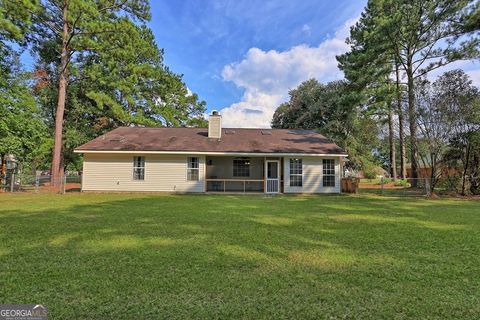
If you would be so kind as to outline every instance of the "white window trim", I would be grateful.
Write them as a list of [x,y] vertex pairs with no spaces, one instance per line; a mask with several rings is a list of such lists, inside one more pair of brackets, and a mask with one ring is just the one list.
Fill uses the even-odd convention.
[[[132,181],[137,182],[144,182],[146,179],[146,157],[144,156],[134,156],[133,159],[132,173],[131,177]],[[135,164],[135,158],[139,158],[137,157],[143,158],[143,174],[143,179],[135,179],[135,169],[138,168],[142,168],[142,167],[136,167]]]
[[[337,164],[335,159],[333,158],[325,158],[323,159],[322,160],[322,188],[336,188],[338,187],[337,174]],[[333,161],[333,174],[325,174],[324,171],[324,160],[329,160]],[[333,177],[333,180],[334,184],[332,187],[331,185],[327,186],[324,185],[324,177],[327,177],[325,176]]]
[[[288,184],[290,188],[303,188],[303,181],[304,183],[303,174],[304,170],[303,169],[303,159],[301,158],[289,158],[288,164],[289,166],[289,182]],[[301,172],[300,174],[296,173],[297,174],[290,173],[292,172],[291,163],[292,160],[299,160],[301,163]],[[291,176],[300,176],[302,185],[300,186],[292,186],[291,183],[292,183]]]
[[[186,181],[200,181],[200,157],[196,156],[188,156],[186,159],[187,164],[186,165]],[[199,177],[195,180],[193,180],[189,179],[189,170],[197,170],[197,177]],[[190,167],[190,159],[192,158],[196,158],[197,160],[197,168]]]

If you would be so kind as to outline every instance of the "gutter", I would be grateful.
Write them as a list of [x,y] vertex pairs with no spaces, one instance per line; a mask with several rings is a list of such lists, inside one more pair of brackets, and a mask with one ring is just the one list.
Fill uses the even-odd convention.
[[73,153],[90,154],[163,154],[186,155],[212,155],[235,156],[265,156],[269,157],[274,156],[274,157],[285,156],[299,156],[306,157],[310,156],[315,157],[349,157],[345,154],[309,153],[263,153],[241,152],[211,152],[189,151],[138,151],[104,150],[81,150],[75,149]]

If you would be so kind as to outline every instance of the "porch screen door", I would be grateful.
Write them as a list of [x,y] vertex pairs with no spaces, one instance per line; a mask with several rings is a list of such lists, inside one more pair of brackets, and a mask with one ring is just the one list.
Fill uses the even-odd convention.
[[266,165],[267,163],[267,167],[266,174],[267,172],[266,181],[266,193],[278,193],[279,191],[279,162],[276,160],[267,160]]

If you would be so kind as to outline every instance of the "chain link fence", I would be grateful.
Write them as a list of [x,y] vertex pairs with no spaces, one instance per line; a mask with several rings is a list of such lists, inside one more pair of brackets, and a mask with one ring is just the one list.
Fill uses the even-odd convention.
[[432,184],[432,180],[428,178],[415,178],[399,179],[395,180],[387,178],[373,179],[361,179],[358,188],[359,193],[365,193],[390,196],[420,196],[443,195],[457,195],[460,193],[458,181],[452,177],[453,178],[444,178],[436,179]]
[[[456,177],[437,179],[434,183],[428,178],[420,178],[414,179],[410,178],[393,180],[388,178],[370,179],[360,179],[357,192],[361,194],[372,194],[390,196],[413,196],[450,195],[457,195],[462,192],[461,185]],[[60,176],[56,184],[51,175],[36,175],[20,173],[19,174],[11,173],[1,177],[0,191],[15,192],[32,192],[36,193],[47,192],[56,192],[61,193],[80,192],[82,189],[82,175],[69,174]]]
[[82,184],[82,175],[64,175],[59,177],[56,182],[51,175],[36,175],[20,173],[10,173],[2,177],[3,185],[0,186],[0,190],[11,192],[33,192],[37,193],[42,192],[57,192],[63,194],[69,192],[80,192]]

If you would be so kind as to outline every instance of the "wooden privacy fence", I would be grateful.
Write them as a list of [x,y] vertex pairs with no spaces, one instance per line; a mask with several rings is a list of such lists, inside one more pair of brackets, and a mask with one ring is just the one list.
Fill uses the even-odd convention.
[[341,181],[341,188],[342,192],[347,193],[357,193],[360,181],[360,179],[358,178],[352,177],[348,177],[346,178],[342,178]]

